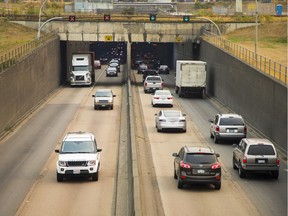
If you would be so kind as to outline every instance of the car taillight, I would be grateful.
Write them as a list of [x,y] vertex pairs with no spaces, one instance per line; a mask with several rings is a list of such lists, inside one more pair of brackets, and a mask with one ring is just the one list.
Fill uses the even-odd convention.
[[278,158],[276,158],[276,164],[279,165],[280,165],[280,159]]
[[242,161],[245,165],[247,162],[247,158],[245,156]]
[[245,125],[244,129],[244,133],[247,134],[247,127]]
[[174,98],[170,97],[167,97],[168,100],[172,100]]
[[211,169],[217,169],[221,168],[220,162],[219,164],[218,162],[214,164],[211,166]]
[[152,97],[155,99],[159,99],[161,97]]
[[185,163],[182,161],[180,163],[180,167],[185,168],[191,168],[191,166],[189,164]]
[[218,126],[216,126],[215,130],[217,131],[215,132],[220,132],[220,127]]

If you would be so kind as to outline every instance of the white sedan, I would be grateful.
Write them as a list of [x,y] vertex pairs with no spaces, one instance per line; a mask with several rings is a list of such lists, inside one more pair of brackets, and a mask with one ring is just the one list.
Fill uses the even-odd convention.
[[180,111],[181,110],[162,110],[155,114],[155,122],[157,130],[157,132],[159,132],[165,130],[179,130],[183,132],[186,132],[186,121],[185,116],[187,116]]
[[156,90],[152,96],[151,101],[152,106],[155,107],[157,105],[163,105],[173,107],[173,97],[170,91],[168,90]]

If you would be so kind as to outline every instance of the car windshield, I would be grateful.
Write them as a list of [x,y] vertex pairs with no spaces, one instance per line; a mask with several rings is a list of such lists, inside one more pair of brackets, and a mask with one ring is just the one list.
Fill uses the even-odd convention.
[[148,76],[147,81],[150,81],[161,82],[161,78],[159,77],[149,77]]
[[187,154],[186,157],[186,161],[192,164],[211,164],[216,162],[216,158],[214,154],[210,154],[196,153],[190,153],[192,154]]
[[270,145],[251,145],[249,148],[249,149],[247,153],[249,155],[275,155],[275,152],[272,146]]
[[64,141],[62,148],[62,153],[91,153],[95,151],[94,144],[92,141]]
[[242,119],[240,118],[221,118],[220,121],[219,125],[244,125],[244,123]]
[[180,117],[181,116],[180,112],[166,111],[162,113],[164,114],[163,115],[166,117]]
[[96,92],[95,96],[96,94],[96,97],[111,97],[111,93],[109,92]]

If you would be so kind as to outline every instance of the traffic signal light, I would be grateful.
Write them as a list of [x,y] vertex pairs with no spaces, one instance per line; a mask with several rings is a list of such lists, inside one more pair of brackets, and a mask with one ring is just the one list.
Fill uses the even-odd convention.
[[156,21],[156,14],[150,14],[150,21]]
[[190,16],[183,16],[183,22],[189,22],[190,20]]
[[75,22],[76,20],[76,16],[74,15],[70,15],[69,18],[69,22]]
[[108,14],[104,15],[104,21],[110,21],[110,15],[106,15]]

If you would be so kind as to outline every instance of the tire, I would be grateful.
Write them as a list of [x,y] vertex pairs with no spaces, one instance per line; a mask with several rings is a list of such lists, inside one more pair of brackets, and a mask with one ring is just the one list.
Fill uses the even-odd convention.
[[171,104],[170,106],[172,109],[173,105],[173,104]]
[[220,190],[221,188],[221,182],[216,183],[214,185],[216,190]]
[[245,178],[246,176],[246,172],[242,167],[240,162],[239,161],[238,169],[238,173],[240,178]]
[[186,133],[186,129],[183,129],[182,132],[185,133]]
[[177,176],[175,168],[174,171],[174,179],[177,179]]
[[113,108],[113,104],[111,107],[111,110],[113,110],[114,106]]
[[232,161],[233,165],[232,163],[233,167],[233,169],[235,169],[236,171],[237,167],[235,163],[234,157],[233,157]]
[[97,106],[94,106],[94,110],[97,110]]
[[215,134],[213,137],[213,139],[215,144],[219,143],[218,142],[218,140]]
[[214,137],[212,133],[210,131],[210,138],[212,138],[213,140]]
[[177,187],[178,189],[182,189],[183,188],[183,184],[180,178],[180,176],[178,176],[177,179]]
[[98,172],[99,174],[98,170],[96,173],[92,175],[92,181],[98,181]]
[[175,93],[178,94],[178,87],[175,87]]
[[58,173],[57,171],[57,182],[63,182],[63,175]]
[[279,170],[275,170],[277,171],[271,171],[272,176],[274,179],[278,179],[279,175]]

